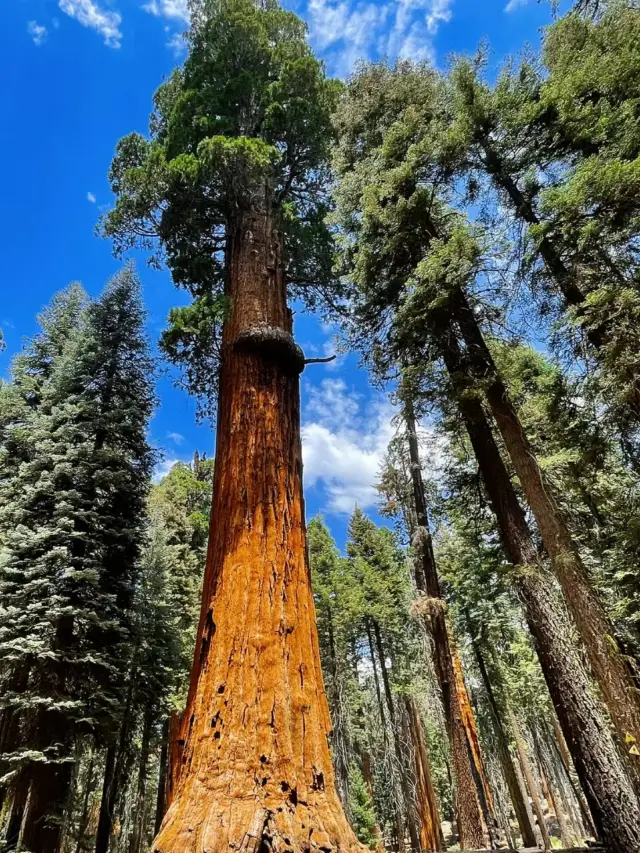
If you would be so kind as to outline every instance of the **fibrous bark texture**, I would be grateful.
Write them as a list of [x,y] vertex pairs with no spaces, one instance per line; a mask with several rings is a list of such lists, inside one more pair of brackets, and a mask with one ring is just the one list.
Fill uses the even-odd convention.
[[472,386],[453,331],[447,323],[438,338],[441,350],[496,518],[505,551],[514,568],[512,580],[520,599],[554,706],[590,807],[599,836],[608,849],[617,853],[636,853],[640,848],[640,805],[614,739],[604,710],[594,693],[579,650],[573,639],[568,614],[558,598],[553,581],[540,563],[525,517],[502,459],[480,401],[469,391]]
[[413,534],[412,543],[415,554],[415,577],[417,589],[427,597],[423,603],[426,630],[431,635],[434,666],[440,689],[455,778],[460,848],[479,849],[486,845],[495,822],[492,800],[481,756],[474,715],[470,705],[460,666],[447,622],[445,605],[442,596],[429,525],[417,436],[415,415],[411,399],[407,397],[404,403],[404,415],[407,427],[413,490],[417,527]]
[[[183,733],[185,741],[175,795],[152,849],[158,853],[217,853],[224,850],[323,851],[360,849],[337,797],[327,736],[332,728],[323,686],[308,563],[301,487],[302,473],[299,415],[299,361],[283,336],[291,336],[291,315],[287,308],[280,253],[280,239],[274,227],[269,199],[266,193],[231,231],[227,258],[230,311],[224,330],[211,531],[196,655]],[[264,335],[247,332],[262,328]]]
[[[471,308],[461,294],[458,316],[460,325],[473,365],[486,381],[486,396],[497,425],[536,521],[543,542],[547,550],[570,612],[578,629],[590,662],[618,734],[620,747],[624,752],[628,735],[640,741],[640,697],[631,674],[615,639],[613,627],[600,600],[591,585],[585,567],[567,524],[535,456],[507,390],[499,375]],[[629,755],[627,760],[633,767],[637,790],[640,790],[640,757],[636,761]]]

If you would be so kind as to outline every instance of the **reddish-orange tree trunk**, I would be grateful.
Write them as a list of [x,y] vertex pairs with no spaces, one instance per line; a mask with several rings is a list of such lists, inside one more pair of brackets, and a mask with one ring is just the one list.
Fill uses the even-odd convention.
[[404,416],[407,427],[414,503],[417,527],[413,534],[412,542],[415,553],[415,577],[417,589],[425,595],[425,625],[432,638],[433,662],[441,693],[447,733],[451,747],[452,762],[454,771],[460,848],[482,849],[490,838],[495,822],[492,798],[483,764],[473,712],[471,708],[455,646],[448,626],[429,526],[428,511],[425,494],[419,450],[415,414],[411,398],[407,395],[404,401]]
[[180,773],[175,794],[153,848],[161,853],[216,853],[223,850],[307,851],[355,850],[359,847],[337,797],[327,737],[331,727],[323,686],[305,540],[299,413],[299,376],[305,361],[293,342],[279,247],[268,199],[260,199],[230,234],[227,263],[230,307],[224,331],[211,531],[196,659],[186,714]]
[[423,851],[438,851],[442,849],[440,841],[440,825],[439,812],[431,775],[426,745],[419,712],[413,698],[406,696],[405,705],[413,749],[416,775],[416,802],[419,822],[420,844]]

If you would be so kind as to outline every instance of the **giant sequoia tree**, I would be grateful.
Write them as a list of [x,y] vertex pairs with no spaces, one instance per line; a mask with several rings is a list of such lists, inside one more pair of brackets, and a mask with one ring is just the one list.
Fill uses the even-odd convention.
[[[210,0],[197,5],[189,38],[190,52],[184,66],[158,91],[149,140],[135,134],[121,140],[110,174],[118,202],[103,226],[121,248],[155,238],[177,284],[187,287],[196,301],[186,312],[176,314],[167,344],[174,354],[196,355],[202,345],[209,358],[190,362],[190,377],[202,389],[218,385],[217,437],[211,532],[196,653],[183,729],[183,747],[177,791],[154,845],[157,851],[221,850],[233,847],[324,850],[357,846],[336,793],[327,736],[331,725],[323,689],[305,543],[299,422],[299,379],[305,357],[294,341],[286,288],[319,282],[326,253],[322,190],[330,114],[336,90],[307,46],[303,22],[270,0]],[[195,326],[205,331],[205,340],[190,333]]]

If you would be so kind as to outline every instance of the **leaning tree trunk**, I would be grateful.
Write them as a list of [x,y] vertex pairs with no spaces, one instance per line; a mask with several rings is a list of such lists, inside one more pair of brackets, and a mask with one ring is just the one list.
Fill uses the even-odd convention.
[[323,685],[307,554],[302,491],[299,381],[305,358],[293,341],[291,313],[287,308],[280,235],[276,232],[270,195],[266,190],[230,231],[227,256],[229,313],[224,325],[211,529],[196,655],[186,716],[185,742],[177,790],[152,848],[159,853],[217,853],[228,850],[313,851],[356,850],[361,848],[345,817],[335,787],[328,737],[331,726]]
[[621,758],[603,709],[593,692],[593,688],[574,640],[568,616],[555,591],[553,580],[540,563],[528,526],[480,401],[473,394],[473,384],[462,360],[457,340],[445,317],[436,327],[437,342],[446,365],[496,519],[505,551],[514,568],[511,574],[512,582],[520,598],[547,685],[602,841],[614,853],[636,853],[640,848],[640,804]]
[[[628,752],[625,745],[628,734],[640,743],[640,698],[631,673],[615,640],[613,627],[599,598],[592,588],[576,545],[549,486],[544,477],[506,388],[499,375],[476,319],[464,296],[460,293],[458,319],[474,367],[486,380],[485,391],[491,410],[535,519],[542,539],[585,647],[592,668],[617,731],[621,750]],[[640,756],[634,763],[633,769],[640,791]]]
[[463,682],[461,691],[456,675],[454,661],[455,649],[450,636],[446,616],[446,606],[442,596],[430,531],[413,404],[409,395],[405,393],[404,414],[408,436],[413,494],[417,525],[412,538],[415,560],[414,564],[416,585],[424,600],[420,602],[427,631],[430,636],[434,667],[441,694],[447,733],[450,744],[457,800],[460,849],[479,849],[485,846],[493,817],[489,815],[491,798],[480,753],[473,712],[469,706],[465,711],[462,706],[467,693]]
[[551,842],[541,803],[539,788],[530,762],[526,744],[513,710],[509,707],[508,712],[510,725],[513,732],[514,738],[522,772],[533,803],[533,808],[542,839],[544,850],[551,850]]
[[414,756],[416,779],[416,800],[419,823],[420,841],[420,846],[423,851],[441,851],[439,812],[431,775],[425,739],[419,712],[414,699],[406,695],[405,704]]

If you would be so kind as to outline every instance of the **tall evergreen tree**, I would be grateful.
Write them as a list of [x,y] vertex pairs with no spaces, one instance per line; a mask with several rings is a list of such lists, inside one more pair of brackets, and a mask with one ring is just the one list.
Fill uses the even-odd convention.
[[81,326],[71,335],[42,393],[41,403],[29,422],[33,454],[19,465],[23,488],[4,516],[6,556],[2,568],[2,653],[29,676],[25,690],[13,697],[12,706],[22,717],[22,744],[9,757],[30,785],[20,837],[23,844],[38,853],[57,850],[72,779],[75,742],[85,735],[108,735],[116,725],[135,585],[145,505],[153,459],[145,434],[155,399],[150,385],[151,364],[143,328],[144,317],[137,280],[131,268],[114,277],[99,301],[87,307]]
[[331,725],[323,689],[307,561],[302,499],[298,380],[306,359],[292,337],[292,315],[287,304],[288,287],[312,299],[327,284],[329,240],[324,218],[330,113],[338,91],[308,47],[304,23],[273,0],[205,0],[194,5],[186,63],[157,93],[150,140],[135,133],[121,140],[110,172],[117,203],[103,225],[120,249],[156,239],[176,283],[190,290],[195,303],[175,316],[166,344],[171,354],[193,356],[188,376],[196,390],[219,394],[211,535],[195,661],[182,734],[184,745],[178,789],[154,845],[160,851],[263,845],[279,849],[299,846],[355,848],[358,843],[347,823],[336,792],[327,737]]

